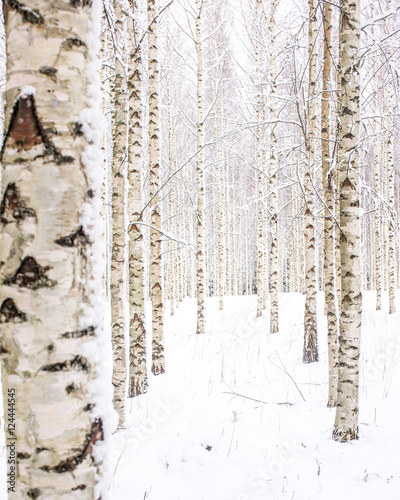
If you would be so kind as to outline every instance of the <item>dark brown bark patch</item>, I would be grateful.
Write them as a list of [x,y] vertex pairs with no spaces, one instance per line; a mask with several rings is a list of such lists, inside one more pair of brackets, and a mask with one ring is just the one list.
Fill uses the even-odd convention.
[[82,449],[76,454],[62,461],[56,466],[44,466],[40,469],[47,472],[55,472],[59,473],[70,472],[74,470],[84,461],[86,457],[92,455],[93,446],[99,441],[104,439],[103,427],[101,419],[96,419],[92,424],[90,431],[86,436],[84,445]]
[[37,488],[33,488],[35,489],[31,489],[27,492],[27,496],[30,498],[34,499],[38,498],[41,494],[41,490]]
[[22,17],[25,22],[33,24],[44,24],[44,20],[40,12],[36,9],[32,9],[19,2],[16,0],[8,0],[8,5],[13,9],[17,11]]
[[82,491],[86,489],[87,486],[84,484],[80,484],[82,485],[79,485],[71,489],[73,490],[70,491],[73,491],[82,490]]
[[10,222],[23,220],[28,217],[36,218],[36,213],[32,208],[28,208],[24,199],[20,196],[20,192],[18,188],[15,183],[9,183],[6,188],[0,208],[0,219],[3,224],[6,224]]
[[57,79],[56,74],[58,70],[56,68],[49,66],[44,66],[39,69],[39,72],[49,77],[55,82],[57,82]]
[[19,310],[16,306],[14,302],[11,298],[6,298],[3,302],[0,308],[0,324],[5,323],[19,323],[27,321],[26,314]]
[[68,247],[73,247],[84,246],[91,243],[89,239],[84,232],[81,225],[75,232],[68,235],[55,240],[55,243],[61,246]]
[[28,150],[35,146],[44,142],[41,132],[38,118],[36,112],[34,99],[33,95],[21,95],[16,102],[12,114],[9,127],[4,141],[3,150],[7,146],[18,149],[18,151],[24,150]]
[[56,281],[49,279],[45,274],[50,268],[50,266],[41,267],[33,257],[29,256],[22,261],[20,266],[14,275],[9,277],[4,280],[4,285],[16,285],[19,287],[27,288],[35,290],[39,288],[49,288],[56,285]]
[[62,155],[60,151],[56,148],[42,127],[35,107],[34,95],[20,95],[15,104],[12,114],[9,127],[6,133],[0,158],[2,158],[6,147],[16,148],[19,151],[28,150],[39,144],[43,144],[45,155],[49,154],[54,156],[55,162],[58,164],[70,163],[74,161],[74,157]]
[[29,453],[23,452],[18,452],[17,454],[17,458],[18,460],[29,459],[31,455]]
[[83,371],[87,371],[89,367],[89,363],[85,357],[77,355],[71,360],[67,360],[62,362],[54,363],[46,365],[42,368],[42,371],[54,372],[63,371],[76,370]]
[[86,44],[81,40],[77,38],[68,38],[63,44],[64,48],[69,49],[84,47],[86,47]]

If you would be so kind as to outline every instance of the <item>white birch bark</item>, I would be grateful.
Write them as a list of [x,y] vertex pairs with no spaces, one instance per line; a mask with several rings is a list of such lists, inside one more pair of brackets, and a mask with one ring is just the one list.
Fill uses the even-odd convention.
[[112,379],[114,387],[114,405],[119,415],[119,426],[123,427],[125,416],[125,392],[127,375],[125,339],[125,320],[124,316],[125,282],[124,278],[125,266],[125,213],[124,208],[125,186],[125,174],[127,162],[127,114],[126,110],[127,100],[125,67],[126,61],[126,42],[127,16],[121,5],[120,0],[114,0],[114,12],[116,19],[115,34],[116,47],[115,66],[115,74],[112,88],[113,108],[113,144],[112,167],[112,244],[110,286],[111,308],[112,341],[113,349],[113,372]]
[[337,359],[338,343],[337,345],[338,327],[335,286],[335,248],[334,228],[335,198],[334,173],[331,166],[330,143],[330,81],[332,42],[332,5],[325,1],[323,13],[324,19],[324,48],[323,83],[321,113],[321,122],[322,174],[325,207],[324,230],[324,286],[328,333],[329,390],[327,407],[336,407],[337,395],[337,378],[338,374]]
[[201,13],[202,3],[200,0],[196,0],[196,42],[197,64],[197,165],[196,169],[197,173],[197,199],[196,222],[196,284],[197,306],[197,319],[196,334],[203,334],[205,330],[204,293],[205,262],[204,255],[204,225],[205,221],[204,214],[204,156],[203,152],[204,140],[204,122],[203,95],[203,59],[201,33]]
[[[375,277],[376,299],[376,310],[380,310],[382,301],[382,275],[381,266],[382,260],[381,237],[381,211],[380,202],[378,199],[374,218],[375,226]],[[380,164],[379,143],[377,135],[378,133],[378,122],[375,116],[373,121],[374,139],[374,166],[375,188],[376,195],[379,197],[380,191]],[[373,69],[374,77],[373,76],[374,87],[376,90],[376,63],[374,59]],[[376,116],[378,112],[378,107],[377,98],[375,95],[374,100],[374,115]]]
[[83,500],[94,499],[98,471],[93,449],[96,442],[104,438],[101,418],[95,419],[96,407],[88,386],[96,379],[96,363],[82,352],[91,345],[99,348],[101,333],[93,309],[92,285],[101,287],[101,276],[96,277],[92,252],[101,252],[93,236],[91,221],[82,218],[83,210],[97,212],[94,205],[100,206],[100,184],[96,188],[89,179],[84,160],[85,149],[90,146],[79,117],[86,107],[89,83],[87,76],[90,53],[88,33],[93,10],[88,2],[54,3],[32,0],[28,7],[13,1],[4,2],[7,46],[7,80],[5,122],[6,135],[1,155],[2,165],[0,276],[0,353],[4,402],[8,401],[9,389],[14,390],[16,427],[15,436],[17,475],[15,490],[8,493],[9,500],[32,498],[68,499],[79,496]]
[[276,71],[275,50],[275,36],[276,24],[275,19],[276,1],[272,0],[269,25],[270,43],[270,53],[269,57],[270,75],[270,94],[269,98],[270,118],[270,140],[269,173],[270,205],[270,231],[271,235],[270,258],[270,333],[277,333],[279,329],[278,287],[279,274],[278,251],[278,207],[277,184],[277,147],[276,124],[273,123],[277,118],[278,112],[276,98],[276,80],[277,76]]
[[359,356],[361,325],[361,304],[362,304],[360,268],[360,205],[357,142],[359,133],[360,105],[359,48],[360,44],[360,0],[342,0],[339,46],[340,93],[339,97],[340,109],[339,161],[340,175],[340,216],[341,238],[340,244],[341,258],[341,307],[339,351],[338,397],[333,438],[342,442],[358,438],[358,410],[359,390],[358,386],[359,368]]
[[159,108],[158,56],[156,7],[155,0],[147,0],[148,40],[149,99],[149,156],[150,178],[151,215],[150,244],[151,275],[150,279],[151,285],[152,313],[152,373],[156,376],[165,372],[163,336],[163,314],[164,308],[163,304],[162,283],[161,232],[161,213],[159,189],[160,185],[160,167],[159,130],[160,125]]
[[313,175],[315,168],[315,138],[317,135],[316,96],[317,72],[317,54],[316,50],[317,22],[316,16],[317,12],[317,0],[309,0],[309,63],[308,128],[306,142],[308,164],[306,165],[305,180],[306,207],[305,214],[305,288],[306,294],[304,318],[304,337],[303,362],[308,363],[318,361],[317,332],[316,303],[316,267],[315,244],[314,196],[313,179]]
[[135,46],[138,40],[136,26],[137,6],[133,0],[131,4],[133,17],[128,21],[132,24],[129,30],[131,36],[129,40],[128,79],[129,128],[128,143],[128,180],[129,184],[128,197],[128,206],[129,222],[128,229],[129,243],[128,248],[129,256],[128,260],[129,270],[129,337],[130,341],[129,352],[129,377],[128,396],[132,397],[145,393],[147,386],[146,347],[145,310],[143,254],[144,249],[142,228],[141,224],[143,207],[142,200],[142,177],[141,173],[143,152],[142,143],[142,111],[141,88],[141,60],[140,47]]

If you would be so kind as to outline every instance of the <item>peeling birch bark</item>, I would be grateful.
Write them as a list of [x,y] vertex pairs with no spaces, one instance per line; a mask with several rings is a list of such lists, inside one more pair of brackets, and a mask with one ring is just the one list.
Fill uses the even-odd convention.
[[93,209],[93,199],[100,196],[88,179],[83,157],[88,141],[78,117],[86,107],[88,88],[87,72],[90,55],[86,43],[92,18],[91,3],[77,3],[32,1],[28,8],[14,1],[8,0],[4,2],[7,46],[7,79],[5,125],[6,134],[2,150],[2,166],[0,274],[0,358],[2,366],[2,380],[5,402],[8,389],[14,389],[16,401],[15,413],[16,419],[17,477],[15,491],[8,494],[9,500],[29,498],[71,499],[79,489],[79,499],[95,499],[98,465],[93,455],[93,446],[103,439],[102,421],[94,417],[94,401],[88,386],[96,377],[96,364],[82,353],[89,343],[97,346],[100,333],[97,324],[83,328],[84,312],[92,309],[90,281],[96,281],[91,255],[93,244],[81,222],[83,207]]

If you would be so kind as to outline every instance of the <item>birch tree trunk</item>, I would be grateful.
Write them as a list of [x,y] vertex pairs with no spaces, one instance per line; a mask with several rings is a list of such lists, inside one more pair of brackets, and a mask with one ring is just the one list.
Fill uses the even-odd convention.
[[111,282],[110,286],[113,359],[113,373],[112,377],[114,388],[114,405],[119,415],[119,426],[123,427],[125,416],[125,393],[127,374],[126,358],[124,305],[125,295],[124,279],[125,263],[125,215],[124,208],[125,186],[125,173],[127,162],[127,98],[125,73],[127,16],[121,5],[120,0],[114,0],[114,11],[116,19],[115,34],[116,49],[115,64],[115,73],[112,91],[113,101],[113,144],[112,167],[112,224]]
[[161,220],[159,188],[160,182],[159,163],[160,159],[159,138],[159,128],[160,124],[159,113],[158,51],[157,44],[157,31],[156,8],[155,0],[147,0],[148,40],[149,102],[149,157],[150,179],[151,219],[150,239],[151,283],[152,315],[152,373],[156,376],[165,372],[163,336],[163,314],[164,308],[163,304],[162,283],[161,232]]
[[332,13],[332,7],[330,3],[324,1],[324,42],[323,85],[321,111],[321,124],[322,172],[325,208],[324,229],[324,281],[325,303],[327,315],[328,339],[329,381],[328,407],[336,407],[337,395],[337,353],[338,347],[337,343],[338,329],[335,286],[335,265],[334,261],[335,255],[334,221],[335,207],[334,194],[335,190],[334,181],[334,174],[330,160],[330,91],[329,93],[331,63],[332,41],[332,27],[331,23]]
[[[374,100],[374,113],[375,117],[373,121],[374,137],[374,166],[375,190],[377,197],[377,203],[374,220],[375,224],[375,277],[376,299],[376,310],[381,310],[382,286],[382,274],[381,267],[382,260],[381,237],[381,210],[379,197],[380,191],[380,163],[379,144],[377,135],[378,133],[378,123],[376,116],[378,113],[378,107],[377,98],[375,95]],[[376,80],[376,63],[374,59],[373,70],[374,77],[373,78],[375,92],[377,91]]]
[[203,171],[204,167],[203,151],[204,141],[204,128],[203,89],[203,60],[201,34],[201,12],[202,4],[201,0],[196,0],[196,47],[198,68],[197,69],[197,187],[196,234],[196,281],[197,303],[197,321],[196,334],[202,334],[205,330],[204,305],[204,267],[205,263],[204,254],[204,175]]
[[[387,128],[387,166],[388,188],[388,203],[390,211],[388,218],[389,221],[388,226],[388,280],[389,302],[389,314],[396,313],[395,298],[395,227],[394,204],[394,172],[393,149],[393,137],[394,133],[393,114],[393,100],[394,88],[392,71],[390,67],[389,82],[387,92],[388,113]],[[389,48],[387,57],[390,65],[392,61],[392,50]],[[391,18],[387,22],[387,30],[390,34],[391,28]],[[388,8],[392,5],[390,0],[386,3]]]
[[102,307],[95,309],[94,302],[102,288],[97,256],[101,255],[100,232],[93,227],[99,215],[102,166],[98,144],[89,146],[89,136],[93,131],[90,123],[81,121],[89,95],[88,66],[94,55],[88,28],[93,21],[91,3],[53,3],[34,0],[27,7],[12,1],[4,2],[7,49],[7,75],[5,139],[1,155],[2,167],[0,274],[0,353],[4,402],[14,396],[16,429],[8,428],[8,434],[16,439],[7,441],[7,447],[13,447],[16,454],[16,485],[8,490],[8,499],[37,498],[68,499],[72,498],[89,499],[97,498],[98,464],[93,455],[94,444],[103,439],[103,426],[90,385],[96,381],[98,365],[88,353],[90,348],[100,349],[102,338]]
[[306,294],[304,320],[304,338],[303,363],[318,362],[317,331],[316,302],[316,277],[314,201],[313,175],[315,167],[315,138],[317,135],[317,124],[315,92],[317,81],[317,54],[316,50],[317,22],[316,16],[317,10],[317,0],[309,0],[309,77],[308,128],[306,142],[308,164],[306,168],[305,177],[306,208],[305,213],[305,282]]
[[279,267],[278,262],[278,209],[277,186],[277,167],[276,154],[277,148],[276,125],[274,122],[277,118],[276,87],[276,80],[275,41],[275,33],[276,27],[275,18],[276,2],[272,0],[269,26],[270,38],[270,55],[269,59],[270,67],[270,99],[269,103],[270,109],[270,155],[269,176],[270,198],[270,227],[271,237],[270,260],[270,303],[270,333],[277,333],[279,330],[278,288]]
[[143,234],[141,228],[143,206],[142,201],[142,183],[141,179],[142,159],[142,112],[141,89],[141,64],[140,47],[135,46],[138,40],[136,27],[137,5],[131,0],[133,18],[129,21],[133,24],[129,32],[133,35],[128,42],[130,50],[128,62],[128,92],[129,114],[128,155],[129,160],[128,173],[129,188],[128,195],[128,202],[129,224],[128,228],[129,242],[129,336],[130,341],[129,360],[129,379],[128,396],[132,397],[145,393],[147,386],[146,357],[146,334],[144,318],[145,314],[144,280],[143,269]]
[[360,266],[360,222],[358,156],[357,149],[360,115],[360,92],[359,59],[360,33],[360,0],[342,0],[339,45],[340,60],[339,64],[340,78],[340,124],[339,147],[340,188],[341,264],[341,308],[339,350],[338,397],[333,438],[342,442],[358,438],[358,409],[359,391],[358,386],[360,335],[361,331],[361,303],[362,305]]

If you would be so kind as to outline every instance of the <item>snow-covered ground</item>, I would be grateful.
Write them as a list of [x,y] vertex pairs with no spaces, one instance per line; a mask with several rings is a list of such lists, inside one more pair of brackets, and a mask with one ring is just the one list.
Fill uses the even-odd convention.
[[[106,459],[108,498],[114,500],[247,500],[302,499],[400,500],[400,494],[400,361],[400,313],[389,316],[387,302],[381,312],[375,312],[373,292],[366,292],[364,298],[360,401],[360,440],[347,444],[339,444],[331,439],[335,410],[326,407],[328,373],[326,335],[322,295],[319,296],[319,340],[320,362],[306,366],[302,362],[303,297],[299,294],[280,295],[280,334],[268,335],[269,316],[255,319],[256,297],[227,297],[224,312],[218,312],[218,299],[207,299],[207,334],[195,336],[195,300],[185,299],[172,318],[166,313],[166,350],[167,374],[151,378],[148,394],[128,401],[127,429],[112,436],[112,451]],[[5,478],[5,454],[3,436],[0,432],[0,474]],[[6,498],[4,486],[0,481],[0,499]],[[400,299],[396,308],[400,312]]]
[[268,335],[269,316],[255,319],[256,297],[232,297],[225,299],[225,311],[219,312],[217,299],[209,299],[207,305],[207,335],[195,336],[195,300],[185,299],[173,317],[166,317],[166,348],[167,374],[151,379],[148,394],[128,401],[127,429],[113,436],[113,453],[107,458],[109,473],[109,498],[117,500],[218,500],[329,499],[400,500],[400,429],[399,422],[400,400],[400,313],[389,316],[387,302],[381,312],[375,312],[373,292],[366,292],[364,299],[360,400],[360,440],[347,444],[340,444],[331,439],[335,410],[326,408],[328,374],[326,334],[322,295],[319,296],[319,340],[320,362],[310,365],[302,364],[302,333],[304,299],[298,294],[280,295],[280,334]]

